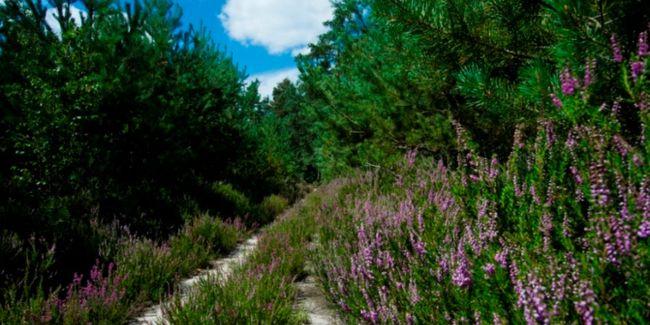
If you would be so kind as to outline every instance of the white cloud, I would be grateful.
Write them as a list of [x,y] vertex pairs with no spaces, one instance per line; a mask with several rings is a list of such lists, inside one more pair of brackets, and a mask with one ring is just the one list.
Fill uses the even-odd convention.
[[281,82],[285,79],[288,79],[293,82],[297,82],[299,75],[299,70],[294,68],[272,71],[250,76],[247,81],[251,82],[257,79],[260,83],[259,88],[259,92],[262,97],[272,97],[273,90],[277,84]]
[[310,53],[310,47],[308,46],[304,46],[306,47],[298,48],[297,48],[291,51],[292,56],[305,55]]
[[[57,19],[58,13],[57,8],[51,8],[47,10],[45,20],[55,34],[61,36],[61,27]],[[82,10],[74,6],[70,6],[70,11],[71,17],[74,22],[77,26],[81,25],[82,16],[85,17],[86,13]]]
[[309,43],[315,42],[318,36],[327,30],[323,23],[332,18],[333,9],[329,0],[227,0],[219,17],[224,27],[231,38],[243,43],[263,46],[272,54],[279,54],[304,48]]

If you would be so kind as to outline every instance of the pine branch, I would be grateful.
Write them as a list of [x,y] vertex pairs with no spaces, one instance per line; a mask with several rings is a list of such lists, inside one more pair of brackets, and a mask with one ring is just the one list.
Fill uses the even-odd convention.
[[[402,0],[387,0],[396,6],[400,11],[404,17],[411,16],[411,21],[425,30],[432,30],[437,35],[442,35],[448,38],[453,38],[452,34],[445,30],[437,27],[428,22],[423,20],[421,16],[413,14],[409,9],[404,6]],[[468,39],[460,39],[467,45],[478,45],[484,48],[492,51],[501,52],[509,55],[513,58],[525,60],[528,60],[536,58],[534,55],[505,48],[495,46],[485,42],[479,38],[475,37],[468,33],[469,34],[465,35]],[[434,37],[430,36],[428,37],[432,38]]]

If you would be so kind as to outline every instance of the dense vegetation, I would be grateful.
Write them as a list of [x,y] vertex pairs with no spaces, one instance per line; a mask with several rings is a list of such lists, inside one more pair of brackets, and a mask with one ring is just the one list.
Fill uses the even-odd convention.
[[[175,243],[189,249],[191,245],[209,246],[221,244],[197,242],[183,244],[169,238],[198,214],[206,211],[227,221],[240,217],[248,227],[267,222],[286,205],[284,199],[271,197],[259,205],[264,197],[273,193],[295,197],[289,166],[275,162],[281,149],[272,144],[286,142],[260,122],[270,114],[266,106],[261,105],[255,84],[244,85],[246,75],[200,30],[180,28],[180,9],[167,0],[152,0],[121,6],[118,1],[36,1],[8,0],[0,4],[0,258],[0,288],[9,293],[0,298],[3,304],[14,302],[42,290],[47,297],[58,285],[66,286],[76,273],[85,274],[99,257],[101,265],[118,262],[117,273],[139,272],[149,259],[134,261],[130,254],[153,254],[152,259],[165,259],[168,250],[163,242],[170,241],[172,259],[187,258],[187,251],[174,253]],[[151,299],[158,299],[167,294],[173,279],[207,263],[206,256],[189,261],[182,267],[172,261],[159,262],[170,270],[152,270],[152,274],[166,279],[135,278],[133,274],[124,280],[128,301],[144,301],[132,286],[148,286],[134,281],[153,281],[153,287],[141,289]],[[134,235],[126,254],[107,250],[107,242],[120,241]],[[209,256],[227,252],[235,243],[230,243],[200,253]],[[128,234],[103,231],[105,227],[117,224]],[[89,320],[101,319],[107,315],[94,315]],[[72,4],[85,10],[80,15]]]
[[[83,19],[74,20],[68,1],[51,1],[59,16],[60,32],[45,22],[46,8],[37,1],[7,0],[0,8],[0,232],[2,304],[0,322],[124,322],[137,305],[166,296],[175,280],[233,248],[250,226],[269,222],[301,194],[299,183],[324,183],[343,176],[264,231],[258,251],[226,283],[206,283],[191,303],[168,310],[172,322],[302,322],[293,305],[296,293],[291,283],[304,275],[306,260],[313,264],[327,295],[349,322],[388,323],[486,322],[503,323],[642,323],[650,319],[650,245],[648,125],[650,1],[551,0],[541,1],[489,0],[336,0],[328,31],[297,60],[301,81],[279,83],[271,99],[260,99],[255,84],[244,85],[244,74],[199,30],[178,28],[179,14],[168,0],[148,0],[128,7],[111,0],[79,0],[86,10]],[[91,269],[88,281],[72,273]],[[96,296],[90,288],[105,288]]]

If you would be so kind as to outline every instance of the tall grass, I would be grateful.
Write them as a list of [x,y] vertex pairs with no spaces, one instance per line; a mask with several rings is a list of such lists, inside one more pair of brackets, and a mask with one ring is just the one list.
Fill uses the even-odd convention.
[[[87,274],[75,274],[69,286],[46,295],[39,284],[25,289],[17,286],[5,292],[4,304],[0,307],[0,324],[29,323],[57,323],[68,324],[101,323],[109,324],[124,323],[137,314],[144,305],[166,298],[173,290],[177,281],[188,276],[198,268],[208,265],[209,261],[234,249],[246,233],[240,222],[227,223],[207,215],[201,215],[186,224],[182,230],[166,242],[161,243],[127,234],[129,230],[121,231],[101,227],[98,231],[110,235],[103,246],[103,255],[116,261],[105,264],[98,261]],[[35,272],[34,279],[24,282],[32,285],[43,272]]]
[[201,284],[196,293],[183,305],[179,299],[167,312],[172,323],[183,324],[213,323],[220,324],[257,324],[262,323],[285,324],[302,324],[305,318],[294,307],[296,291],[293,282],[305,276],[305,265],[316,228],[313,212],[325,201],[329,199],[340,185],[334,183],[318,192],[308,195],[303,201],[286,212],[271,225],[262,230],[257,250],[250,256],[246,262],[236,268],[228,279],[212,279]]

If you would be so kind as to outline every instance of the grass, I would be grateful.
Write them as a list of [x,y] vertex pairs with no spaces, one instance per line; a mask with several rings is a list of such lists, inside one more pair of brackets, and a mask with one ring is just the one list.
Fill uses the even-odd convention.
[[[3,304],[0,308],[0,323],[5,324],[49,323],[66,324],[96,323],[102,324],[125,323],[140,312],[141,308],[151,302],[156,302],[167,297],[179,280],[192,274],[198,268],[208,265],[210,261],[234,249],[247,233],[239,223],[227,223],[204,214],[197,217],[187,223],[180,232],[164,243],[157,243],[151,240],[128,235],[120,238],[108,238],[105,250],[110,251],[115,263],[98,263],[86,274],[76,275],[70,285],[46,295],[38,285],[36,296],[33,289],[19,286],[6,290]],[[38,278],[23,282],[33,284]],[[106,231],[116,235],[117,231]]]
[[294,282],[306,276],[305,265],[310,253],[309,248],[317,229],[313,212],[318,210],[319,206],[330,200],[341,185],[341,182],[334,182],[328,186],[308,195],[303,201],[289,210],[268,227],[262,230],[258,248],[245,263],[237,267],[227,280],[213,279],[200,284],[196,294],[192,296],[188,302],[182,305],[179,300],[167,311],[169,320],[174,324],[205,323],[232,324],[253,323],[302,324],[306,318],[294,306],[296,291]]

